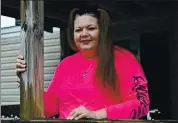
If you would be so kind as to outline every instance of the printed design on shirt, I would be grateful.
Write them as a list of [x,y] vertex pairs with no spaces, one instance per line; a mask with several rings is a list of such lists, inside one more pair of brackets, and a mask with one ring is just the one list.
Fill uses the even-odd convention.
[[148,93],[147,86],[142,84],[142,82],[144,82],[146,81],[142,78],[144,77],[138,76],[133,76],[133,81],[134,85],[132,89],[132,91],[135,91],[136,92],[136,96],[140,103],[140,104],[137,109],[133,109],[131,112],[131,118],[133,119],[140,118],[142,116],[147,115],[146,113],[148,105],[149,105],[148,102],[148,98],[147,91]]

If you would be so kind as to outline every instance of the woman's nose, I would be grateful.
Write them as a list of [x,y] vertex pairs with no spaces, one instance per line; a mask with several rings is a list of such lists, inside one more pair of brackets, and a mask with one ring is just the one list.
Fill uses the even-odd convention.
[[85,37],[89,36],[88,31],[85,29],[84,28],[81,34],[81,37]]

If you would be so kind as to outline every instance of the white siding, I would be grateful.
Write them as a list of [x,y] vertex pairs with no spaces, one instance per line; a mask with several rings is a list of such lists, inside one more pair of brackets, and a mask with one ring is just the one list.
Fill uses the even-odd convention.
[[[14,26],[16,27],[12,27],[2,28],[1,31],[1,105],[6,105],[19,104],[20,102],[20,92],[19,90],[17,81],[19,80],[16,75],[15,70],[16,57],[19,55],[20,41],[20,27]],[[59,31],[55,31],[54,33],[50,33],[44,32],[44,88],[46,89],[53,75],[54,70],[57,65],[60,61],[60,42]]]

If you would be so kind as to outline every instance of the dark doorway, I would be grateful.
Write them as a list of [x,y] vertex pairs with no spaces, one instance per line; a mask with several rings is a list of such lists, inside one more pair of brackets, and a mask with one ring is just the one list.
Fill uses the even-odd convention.
[[147,77],[149,89],[150,98],[151,100],[151,104],[150,109],[156,109],[160,110],[161,113],[158,118],[161,119],[170,119],[170,93],[169,71],[169,51],[168,34],[166,33],[154,33],[156,34],[151,33],[149,34],[142,34],[140,37],[140,51],[141,63],[144,69],[145,73]]

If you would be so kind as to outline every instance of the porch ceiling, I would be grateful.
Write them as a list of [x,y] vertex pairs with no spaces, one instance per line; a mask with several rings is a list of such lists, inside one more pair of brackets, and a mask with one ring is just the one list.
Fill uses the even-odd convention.
[[[73,8],[84,5],[88,4],[92,5],[96,5],[99,7],[106,9],[109,13],[111,17],[113,25],[116,29],[117,25],[128,23],[133,23],[138,22],[139,24],[141,19],[148,22],[148,20],[161,19],[163,19],[168,16],[171,17],[177,15],[178,11],[177,6],[178,6],[178,2],[166,0],[151,0],[147,1],[139,0],[130,0],[132,1],[124,0],[74,0],[45,0],[44,4],[45,28],[45,29],[53,27],[60,27],[66,24],[67,23],[69,11]],[[1,15],[3,15],[13,17],[19,19],[20,17],[20,0],[8,0],[2,0],[1,5]]]

